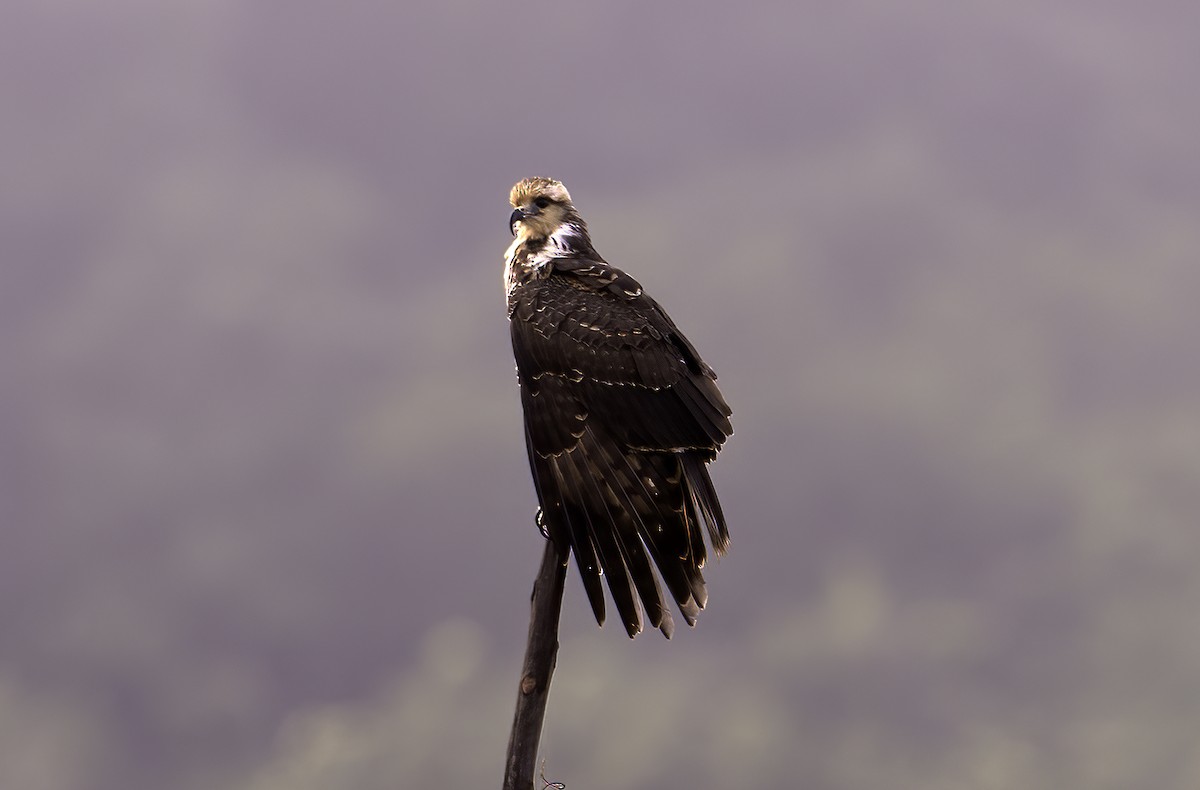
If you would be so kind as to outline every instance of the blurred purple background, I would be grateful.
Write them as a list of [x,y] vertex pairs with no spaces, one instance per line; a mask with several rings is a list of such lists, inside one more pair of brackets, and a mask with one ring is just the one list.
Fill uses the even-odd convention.
[[653,4],[306,2],[14,0],[0,26],[0,361],[0,787],[16,790],[355,790],[498,786],[539,549],[501,288],[510,184],[535,173],[565,180],[606,258],[635,274],[668,309],[720,374],[738,432],[713,470],[733,532],[733,553],[710,570],[710,609],[672,641],[595,628],[574,574],[569,580],[560,660],[543,743],[548,777],[573,788],[1156,788],[1200,787],[1200,309],[1200,53],[1196,4],[1086,2]]

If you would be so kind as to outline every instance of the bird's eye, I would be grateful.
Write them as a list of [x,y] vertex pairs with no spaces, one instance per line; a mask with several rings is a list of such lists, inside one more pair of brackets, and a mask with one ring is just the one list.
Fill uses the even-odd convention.
[[534,202],[535,206],[540,209],[545,209],[551,202],[548,198],[544,197],[538,197]]

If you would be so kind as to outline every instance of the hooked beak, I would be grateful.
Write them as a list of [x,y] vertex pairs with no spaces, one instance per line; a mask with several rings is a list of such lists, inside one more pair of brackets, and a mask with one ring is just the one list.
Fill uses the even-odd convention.
[[525,218],[538,215],[541,211],[536,207],[527,205],[515,209],[510,216],[509,226],[512,235],[516,235],[515,227],[516,223],[524,220]]

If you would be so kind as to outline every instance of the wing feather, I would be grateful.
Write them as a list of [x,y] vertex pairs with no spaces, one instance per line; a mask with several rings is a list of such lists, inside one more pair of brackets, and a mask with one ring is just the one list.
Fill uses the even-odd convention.
[[527,446],[536,489],[551,536],[569,542],[598,622],[605,620],[601,574],[629,636],[640,632],[644,619],[670,637],[673,627],[658,575],[690,625],[708,600],[702,570],[707,558],[704,531],[718,554],[728,546],[728,530],[706,467],[731,432],[730,410],[715,383],[715,375],[658,304],[643,294],[636,280],[600,261],[564,258],[549,277],[525,282],[510,296],[512,339],[525,416]]

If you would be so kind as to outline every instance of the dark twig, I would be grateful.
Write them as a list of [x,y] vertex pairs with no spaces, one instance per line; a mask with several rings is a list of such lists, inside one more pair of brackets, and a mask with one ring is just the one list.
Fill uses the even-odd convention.
[[533,588],[531,604],[531,618],[517,701],[507,754],[503,790],[532,790],[537,754],[551,679],[555,666],[558,647],[558,628],[567,567],[566,558],[560,554],[553,540],[547,540],[541,566]]
[[565,783],[559,782],[551,782],[545,778],[545,773],[546,761],[543,757],[539,778],[543,784],[543,788],[540,790],[566,790],[566,786]]

